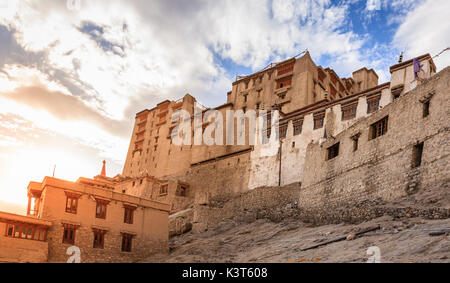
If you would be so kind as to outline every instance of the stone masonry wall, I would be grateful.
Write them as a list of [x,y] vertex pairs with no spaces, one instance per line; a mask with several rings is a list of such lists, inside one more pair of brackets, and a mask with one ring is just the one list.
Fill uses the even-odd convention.
[[[337,208],[348,207],[354,207],[364,202],[378,200],[382,202],[389,202],[399,198],[414,194],[431,187],[442,186],[448,186],[450,173],[450,137],[449,133],[450,125],[450,101],[449,97],[450,81],[450,68],[447,68],[410,92],[405,94],[374,114],[360,121],[334,138],[330,138],[322,144],[314,143],[308,146],[299,200],[299,207],[306,216],[328,218]],[[382,119],[388,115],[388,130],[386,134],[374,139],[370,139],[370,128],[372,124]],[[422,142],[424,143],[421,166],[412,169],[414,146]],[[327,160],[327,148],[339,142],[339,154],[335,159]],[[423,113],[424,105],[422,101],[430,99],[430,116],[424,117]],[[354,152],[352,136],[360,135],[358,142],[358,149]]]
[[[48,242],[8,237],[4,234],[0,234],[0,262],[21,262],[40,263],[47,262],[48,252]],[[1,222],[0,223],[0,231],[6,231],[6,224]]]
[[235,195],[228,199],[220,198],[213,198],[206,204],[196,204],[194,208],[194,215],[193,232],[200,232],[217,227],[221,222],[232,219],[238,222],[252,222],[257,219],[266,218],[275,221],[281,220],[285,216],[284,209],[288,206],[290,208],[296,206],[299,194],[299,184],[293,184],[283,187],[263,187]]

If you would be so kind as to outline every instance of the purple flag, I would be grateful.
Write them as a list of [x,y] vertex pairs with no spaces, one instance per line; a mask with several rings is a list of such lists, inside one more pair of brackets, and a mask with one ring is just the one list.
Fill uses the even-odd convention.
[[419,73],[422,69],[422,66],[417,58],[414,58],[413,62],[414,66],[414,73],[415,79],[419,78]]

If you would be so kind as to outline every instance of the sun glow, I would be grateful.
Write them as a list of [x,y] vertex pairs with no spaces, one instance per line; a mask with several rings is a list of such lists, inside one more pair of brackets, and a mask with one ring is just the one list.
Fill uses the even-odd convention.
[[71,181],[76,181],[77,177],[84,176],[91,177],[99,173],[99,164],[90,164],[88,160],[69,152],[48,148],[46,149],[33,147],[21,149],[16,152],[11,154],[10,162],[7,169],[7,179],[2,182],[4,185],[0,190],[0,200],[17,204],[27,205],[27,186],[30,181],[42,181],[45,176],[52,176],[54,171],[56,176],[54,177]]

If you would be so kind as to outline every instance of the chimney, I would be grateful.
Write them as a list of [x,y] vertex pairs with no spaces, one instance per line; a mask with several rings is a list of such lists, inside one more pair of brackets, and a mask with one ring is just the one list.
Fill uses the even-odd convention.
[[106,161],[104,160],[103,159],[103,164],[101,174],[101,176],[106,176],[106,170],[105,165]]

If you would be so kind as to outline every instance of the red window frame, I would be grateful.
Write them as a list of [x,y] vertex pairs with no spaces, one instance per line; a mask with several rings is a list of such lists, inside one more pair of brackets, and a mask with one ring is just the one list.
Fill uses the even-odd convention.
[[132,250],[132,240],[134,235],[123,233],[122,234],[122,247],[121,251],[124,252],[131,252]]
[[133,224],[134,216],[134,212],[136,208],[137,207],[125,206],[124,207],[124,223],[129,224]]
[[109,203],[109,201],[103,200],[96,200],[96,218],[105,219],[106,219],[107,206]]

